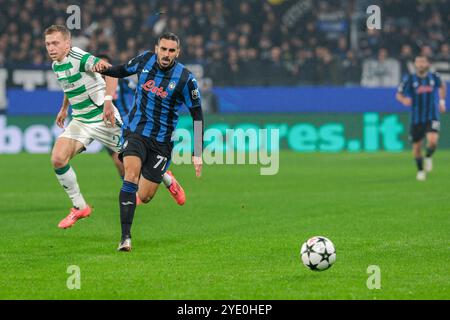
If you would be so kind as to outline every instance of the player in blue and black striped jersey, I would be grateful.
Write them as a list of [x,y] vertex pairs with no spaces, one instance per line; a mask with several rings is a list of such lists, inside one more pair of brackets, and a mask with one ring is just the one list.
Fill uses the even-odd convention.
[[[126,124],[128,121],[128,114],[133,104],[133,100],[136,87],[136,83],[130,78],[125,78],[115,79],[111,78],[109,81],[117,80],[117,88],[113,97],[113,103],[119,112],[123,123]],[[162,177],[162,181],[178,205],[184,205],[185,201],[185,195],[183,189],[171,171],[167,170]],[[119,174],[123,181],[124,175],[124,168],[123,164],[116,153],[111,152],[109,149],[106,149],[109,154],[116,165]],[[100,54],[96,56],[107,63],[111,63],[111,58],[106,54]],[[137,196],[137,205],[141,204],[140,198]]]
[[[155,52],[147,51],[130,60],[127,64],[111,67],[105,71],[101,69],[94,70],[108,76],[118,78],[123,78],[137,73],[138,79],[133,106],[128,115],[128,121],[122,127],[124,141],[121,154],[124,163],[125,175],[119,198],[122,229],[122,237],[118,250],[123,251],[131,251],[131,227],[136,205],[136,198],[133,194],[138,191],[139,198],[144,202],[149,202],[155,194],[170,161],[173,144],[171,138],[178,121],[178,112],[183,104],[187,106],[194,121],[194,128],[198,128],[200,123],[200,136],[203,131],[203,119],[200,94],[197,82],[192,73],[183,65],[177,61],[180,51],[180,42],[178,37],[172,33],[165,33],[159,37]],[[202,167],[201,152],[196,143],[193,158],[196,174],[200,176]],[[112,103],[105,102],[104,110],[105,118],[109,117]],[[195,136],[198,130],[194,130],[194,140],[202,145],[203,138]]]
[[[430,62],[426,56],[418,56],[415,60],[416,73],[405,76],[398,88],[396,99],[405,106],[411,107],[410,128],[410,139],[413,145],[413,152],[416,162],[418,171],[417,175],[417,179],[421,181],[426,180],[426,172],[432,171],[432,156],[436,149],[438,141],[440,128],[440,114],[446,111],[446,86],[438,74],[430,71]],[[426,155],[424,160],[422,154],[422,140],[427,139]]]

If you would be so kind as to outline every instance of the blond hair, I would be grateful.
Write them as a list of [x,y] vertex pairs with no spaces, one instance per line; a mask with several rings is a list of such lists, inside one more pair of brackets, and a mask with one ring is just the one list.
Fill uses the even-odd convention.
[[60,32],[64,37],[64,38],[69,39],[71,38],[71,33],[69,29],[66,26],[62,25],[53,25],[44,30],[44,34],[45,36],[56,32]]

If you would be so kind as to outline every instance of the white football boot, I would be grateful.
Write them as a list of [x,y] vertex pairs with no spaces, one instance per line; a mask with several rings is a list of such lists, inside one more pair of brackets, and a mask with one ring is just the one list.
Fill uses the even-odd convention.
[[117,250],[120,251],[127,251],[127,252],[131,251],[132,248],[131,243],[131,238],[127,238],[121,241]]
[[417,174],[416,179],[419,181],[425,181],[426,179],[426,172],[422,170],[423,171],[418,171]]

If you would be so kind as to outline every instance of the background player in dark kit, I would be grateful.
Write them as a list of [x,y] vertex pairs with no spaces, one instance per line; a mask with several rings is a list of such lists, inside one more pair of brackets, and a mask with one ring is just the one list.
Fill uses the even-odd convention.
[[[446,85],[437,73],[430,71],[430,62],[426,56],[417,56],[415,60],[416,73],[405,76],[398,89],[396,97],[404,106],[411,107],[410,139],[413,145],[413,152],[416,162],[418,171],[417,178],[420,182],[426,180],[426,172],[430,172],[433,168],[432,161],[432,156],[436,149],[439,137],[440,125],[440,118],[439,114],[445,112],[446,108],[445,102],[446,94]],[[425,160],[423,159],[421,147],[424,138],[427,138],[427,144]]]

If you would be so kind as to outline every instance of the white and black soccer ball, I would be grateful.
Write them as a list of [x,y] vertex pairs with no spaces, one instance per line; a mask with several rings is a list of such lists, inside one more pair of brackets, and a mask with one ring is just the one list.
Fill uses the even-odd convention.
[[305,266],[311,270],[316,271],[323,271],[328,269],[335,263],[336,259],[336,251],[334,245],[331,240],[325,237],[321,236],[316,236],[309,239],[302,245],[300,253],[302,262]]

